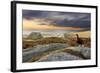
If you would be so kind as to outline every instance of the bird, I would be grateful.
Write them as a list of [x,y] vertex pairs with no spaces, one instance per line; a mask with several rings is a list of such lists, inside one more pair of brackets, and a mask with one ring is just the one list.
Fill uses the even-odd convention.
[[83,46],[84,43],[82,39],[80,38],[78,34],[76,34],[77,40],[76,41],[79,46]]

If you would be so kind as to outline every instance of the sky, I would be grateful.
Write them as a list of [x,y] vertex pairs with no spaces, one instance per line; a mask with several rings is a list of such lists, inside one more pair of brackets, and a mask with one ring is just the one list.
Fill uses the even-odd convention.
[[49,11],[43,11],[29,10],[24,10],[22,11],[23,19],[23,30],[36,30],[34,29],[39,30],[90,30],[91,22],[91,14],[89,13],[83,13],[69,12],[63,12]]

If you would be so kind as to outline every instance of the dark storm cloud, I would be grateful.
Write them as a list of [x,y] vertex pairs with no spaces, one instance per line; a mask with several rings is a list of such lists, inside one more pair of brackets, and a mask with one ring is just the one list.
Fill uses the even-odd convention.
[[[70,26],[68,27],[75,27],[86,28],[90,28],[90,26],[91,22],[90,24],[91,20],[90,22],[91,17],[90,13],[83,13],[69,12],[62,12],[48,11],[42,11],[28,10],[23,10],[23,18],[31,20],[34,18],[38,19],[39,18],[44,19],[44,22],[48,21],[48,22],[52,23],[49,25],[59,26],[63,26],[61,27],[65,26],[64,27]],[[44,26],[43,21],[41,25],[43,24]]]
[[70,21],[65,20],[61,21],[56,21],[55,24],[56,22],[55,26],[57,23],[57,26],[70,26],[68,27],[72,26],[75,27],[88,28],[90,27],[90,21],[85,21],[87,20],[83,21],[85,20],[72,20]]

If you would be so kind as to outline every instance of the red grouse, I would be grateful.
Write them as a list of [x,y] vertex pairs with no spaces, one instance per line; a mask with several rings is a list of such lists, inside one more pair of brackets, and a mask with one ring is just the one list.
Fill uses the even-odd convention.
[[80,35],[76,34],[77,38],[76,43],[77,41],[77,44],[82,46],[84,42],[83,41],[79,36]]

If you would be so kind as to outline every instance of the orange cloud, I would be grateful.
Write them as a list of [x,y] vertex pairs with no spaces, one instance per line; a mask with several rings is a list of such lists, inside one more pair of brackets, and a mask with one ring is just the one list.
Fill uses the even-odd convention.
[[28,20],[24,19],[23,22],[23,30],[35,30],[33,29],[42,30],[59,30],[57,29],[64,30],[80,30],[82,28],[76,27],[63,27],[50,25],[38,25],[42,22],[37,21],[39,22],[37,22],[33,20]]

